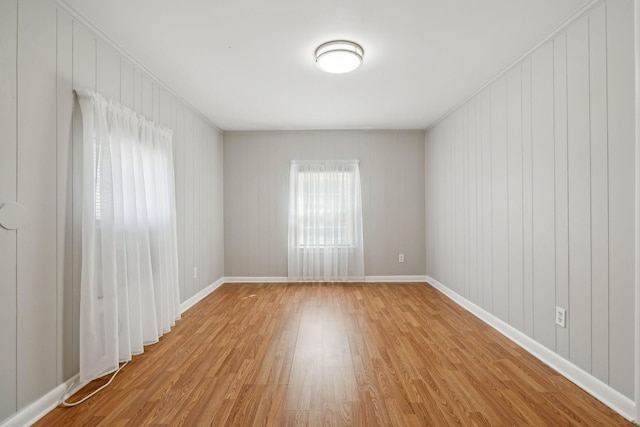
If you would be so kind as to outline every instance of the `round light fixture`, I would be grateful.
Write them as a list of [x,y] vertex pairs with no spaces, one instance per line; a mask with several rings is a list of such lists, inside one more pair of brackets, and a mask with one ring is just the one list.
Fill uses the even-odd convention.
[[336,40],[324,43],[317,48],[315,52],[315,59],[317,67],[326,72],[336,74],[342,74],[351,72],[359,68],[363,63],[364,50],[361,46],[354,42],[343,40]]

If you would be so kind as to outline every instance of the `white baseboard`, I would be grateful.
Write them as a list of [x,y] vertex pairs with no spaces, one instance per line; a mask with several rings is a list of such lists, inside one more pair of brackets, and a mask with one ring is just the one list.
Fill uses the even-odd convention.
[[523,333],[450,289],[431,277],[427,276],[427,283],[495,329],[565,377],[630,421],[635,421],[635,404],[633,400],[625,396],[608,385]]
[[237,276],[233,276],[229,277],[223,277],[225,283],[287,283],[289,278],[285,277],[259,277]]
[[421,275],[400,275],[396,276],[365,276],[365,282],[372,283],[404,283],[425,282],[428,277]]
[[203,299],[219,287],[225,282],[225,278],[222,277],[217,280],[191,297],[180,304],[181,313],[183,313]]
[[66,390],[79,379],[79,374],[61,384],[34,402],[23,408],[10,417],[0,422],[0,426],[5,427],[20,427],[29,426],[33,424],[43,417],[59,405]]
[[[415,282],[426,282],[426,276],[414,275],[401,276],[366,276],[363,282],[404,282],[408,283]],[[288,283],[289,281],[288,277],[224,277],[224,281],[227,283]],[[362,282],[362,280],[354,280],[357,282]]]

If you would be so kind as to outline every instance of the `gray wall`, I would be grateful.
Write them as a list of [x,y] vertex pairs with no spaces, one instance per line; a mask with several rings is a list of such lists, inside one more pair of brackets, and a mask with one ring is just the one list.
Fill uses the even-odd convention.
[[[424,208],[424,131],[302,131],[298,132],[224,132],[225,276],[272,277],[287,277],[287,229],[289,170],[291,160],[355,159],[360,161],[362,188],[365,270],[366,276],[395,275],[425,275]],[[398,263],[398,253],[405,253],[405,264]]]
[[[633,2],[611,0],[600,5],[533,53],[429,131],[426,136],[427,274],[631,398],[634,385],[634,92]],[[554,325],[555,305],[569,309],[566,329]]]
[[[50,0],[2,0],[0,9],[0,201],[17,201],[26,207],[25,226],[17,231],[0,230],[0,421],[51,390],[78,371],[78,328],[81,254],[80,219],[81,178],[80,153],[81,120],[71,89],[91,89],[122,102],[174,131],[175,164],[178,205],[179,250],[181,274],[181,299],[186,299],[223,275],[222,170],[222,133],[198,115]],[[193,279],[193,266],[199,266],[199,279]]]

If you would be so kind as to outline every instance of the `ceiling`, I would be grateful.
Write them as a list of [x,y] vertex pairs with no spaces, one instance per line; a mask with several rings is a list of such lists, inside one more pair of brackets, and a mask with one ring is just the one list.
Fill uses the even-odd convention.
[[[590,0],[329,0],[319,1],[297,0],[63,0],[134,57],[166,84],[223,130],[348,129],[424,129],[479,88],[565,21]],[[361,44],[365,50],[364,65],[356,72],[346,75],[325,74],[316,68],[313,56],[315,47],[332,39],[349,39]]]

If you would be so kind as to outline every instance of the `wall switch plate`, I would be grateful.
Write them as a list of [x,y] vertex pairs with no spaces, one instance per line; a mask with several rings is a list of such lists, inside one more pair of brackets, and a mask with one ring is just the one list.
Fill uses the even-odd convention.
[[565,328],[566,326],[566,312],[567,310],[561,307],[556,306],[556,310],[555,323],[559,326]]
[[398,261],[399,263],[403,263],[405,262],[404,258],[404,254],[399,254],[398,257]]
[[196,278],[198,278],[198,268],[196,267],[194,267],[193,272],[193,276],[194,280]]

